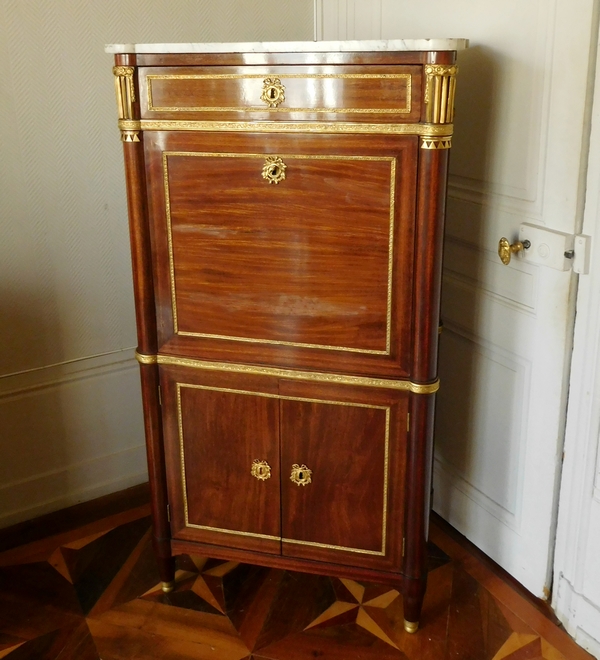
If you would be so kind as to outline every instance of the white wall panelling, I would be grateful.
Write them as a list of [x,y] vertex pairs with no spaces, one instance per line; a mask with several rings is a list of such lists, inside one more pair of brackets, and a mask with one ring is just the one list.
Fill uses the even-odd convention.
[[2,460],[0,464],[0,527],[8,525],[97,496],[140,483],[147,479],[137,364],[133,358],[133,349],[36,369],[0,378],[0,435],[2,447]]
[[597,74],[593,107],[586,203],[582,231],[593,236],[590,274],[580,279],[577,300],[577,309],[564,456],[564,465],[560,499],[555,564],[556,587],[553,594],[553,606],[566,628],[584,648],[600,659],[600,521],[599,473],[600,463],[600,177],[600,67],[596,67]]
[[550,584],[557,487],[560,471],[574,307],[574,276],[514,260],[508,268],[501,265],[496,254],[499,237],[516,238],[521,222],[546,225],[550,228],[572,233],[581,221],[583,171],[586,155],[590,55],[597,30],[594,0],[505,0],[458,0],[452,3],[424,0],[417,5],[407,0],[321,0],[322,39],[444,37],[469,38],[471,48],[460,53],[455,132],[451,157],[442,315],[447,331],[441,342],[439,406],[436,425],[435,508],[539,597],[547,594]]
[[[0,164],[0,384],[0,451],[3,457],[0,496],[0,526],[145,480],[138,378],[130,350],[126,367],[120,352],[136,344],[122,160],[111,70],[112,58],[103,52],[105,42],[307,40],[313,37],[313,1],[285,0],[274,4],[258,0],[183,0],[179,2],[125,0],[84,3],[73,0],[3,0],[0,4],[0,143],[3,149]],[[84,377],[47,384],[49,375],[56,374],[55,364],[89,359]],[[108,367],[92,356],[120,355],[115,365]],[[32,370],[23,391],[18,391],[27,370]]]

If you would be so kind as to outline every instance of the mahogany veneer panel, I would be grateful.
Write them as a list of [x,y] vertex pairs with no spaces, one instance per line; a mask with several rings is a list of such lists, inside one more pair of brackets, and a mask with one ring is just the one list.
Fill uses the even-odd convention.
[[[322,561],[332,560],[339,564],[358,565],[390,570],[400,568],[403,531],[403,509],[405,502],[398,484],[402,482],[405,469],[404,459],[407,428],[407,395],[378,390],[352,389],[331,386],[309,387],[304,384],[282,380],[280,384],[282,437],[282,517],[283,555]],[[292,464],[304,464],[312,470],[312,484],[299,486],[289,478]]]
[[[169,480],[172,528],[175,537],[241,547],[253,547],[264,552],[280,554],[279,422],[279,401],[276,394],[277,386],[269,379],[256,391],[256,379],[240,377],[232,379],[199,375],[191,370],[176,370],[162,369],[163,407],[166,412],[165,434]],[[254,459],[268,462],[272,474],[268,480],[259,480],[250,474]]]

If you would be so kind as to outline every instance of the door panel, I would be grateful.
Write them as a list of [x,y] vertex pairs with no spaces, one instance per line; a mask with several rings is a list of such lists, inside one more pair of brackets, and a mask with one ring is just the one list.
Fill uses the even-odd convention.
[[[370,566],[389,567],[396,555],[401,526],[398,519],[402,489],[403,455],[398,436],[398,418],[404,416],[404,434],[406,427],[405,396],[399,413],[398,402],[385,396],[379,398],[362,392],[342,391],[322,388],[320,392],[308,391],[283,381],[281,385],[281,418],[282,530],[284,555],[346,563],[359,563]],[[310,473],[310,483],[302,483],[293,472],[294,467],[301,470],[304,480]]]
[[[413,253],[415,169],[417,140],[414,136],[331,136],[324,142],[319,136],[153,133],[144,138],[151,173],[150,196],[153,246],[160,256],[156,280],[160,352],[214,359],[344,370],[405,376],[409,375],[411,295]],[[285,178],[275,182],[263,177],[268,157],[280,159]]]
[[394,38],[397,24],[413,35],[439,31],[450,36],[467,35],[471,48],[458,54],[456,128],[450,162],[442,315],[445,327],[440,348],[440,386],[436,424],[435,509],[535,594],[543,598],[550,585],[552,548],[561,457],[574,307],[573,274],[532,265],[517,257],[508,267],[501,265],[496,253],[499,237],[517,238],[522,221],[574,234],[581,214],[581,168],[585,159],[590,53],[594,53],[598,32],[592,0],[574,0],[441,3],[436,0],[424,0],[417,6],[406,0],[322,0],[321,39]]
[[[166,455],[174,537],[260,550],[280,554],[279,425],[279,399],[266,382],[267,391],[254,391],[255,382],[243,377],[232,380],[226,377],[178,369],[170,370],[163,368],[162,378],[164,393]],[[263,466],[255,465],[255,461],[264,462]]]

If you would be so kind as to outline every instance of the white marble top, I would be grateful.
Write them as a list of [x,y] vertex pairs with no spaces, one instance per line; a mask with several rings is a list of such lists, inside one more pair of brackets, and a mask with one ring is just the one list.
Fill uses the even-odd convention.
[[397,39],[393,40],[371,40],[279,42],[199,43],[186,43],[120,44],[107,44],[104,51],[108,53],[157,54],[180,53],[245,53],[249,52],[260,53],[285,52],[349,52],[412,51],[447,51],[462,50],[468,47],[468,39]]

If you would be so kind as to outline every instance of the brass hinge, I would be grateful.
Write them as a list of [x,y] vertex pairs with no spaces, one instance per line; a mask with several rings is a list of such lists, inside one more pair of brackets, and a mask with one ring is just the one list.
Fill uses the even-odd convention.
[[170,524],[171,520],[170,510],[170,506],[168,503],[167,506],[167,520]]
[[410,431],[410,413],[408,413],[407,416],[407,433],[411,432]]

